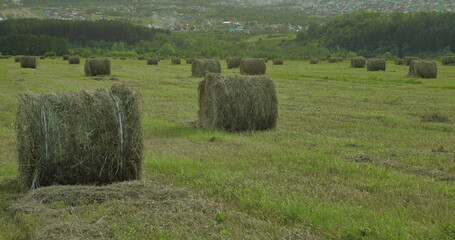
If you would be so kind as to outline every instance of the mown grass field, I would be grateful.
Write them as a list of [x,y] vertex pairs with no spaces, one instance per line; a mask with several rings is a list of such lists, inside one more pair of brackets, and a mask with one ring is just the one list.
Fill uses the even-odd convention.
[[[0,239],[60,239],[63,233],[75,239],[436,239],[455,239],[455,67],[438,65],[438,79],[411,79],[406,77],[408,68],[388,62],[386,72],[368,72],[364,69],[349,68],[348,62],[311,65],[306,61],[286,61],[282,67],[267,63],[267,73],[275,80],[279,103],[278,128],[269,131],[233,133],[195,128],[188,123],[197,119],[197,84],[201,79],[191,77],[190,65],[171,65],[169,60],[162,60],[158,66],[147,66],[144,60],[112,60],[112,76],[97,80],[83,76],[83,65],[70,65],[61,59],[41,60],[38,69],[23,69],[11,58],[0,62]],[[17,159],[14,125],[17,106],[16,98],[21,91],[30,90],[39,92],[89,90],[108,87],[119,82],[129,82],[143,97],[144,156],[143,181],[153,190],[137,199],[115,199],[98,202],[71,204],[66,201],[27,204],[19,200],[28,193],[17,184]],[[238,69],[228,70],[222,60],[222,74],[238,74]]]

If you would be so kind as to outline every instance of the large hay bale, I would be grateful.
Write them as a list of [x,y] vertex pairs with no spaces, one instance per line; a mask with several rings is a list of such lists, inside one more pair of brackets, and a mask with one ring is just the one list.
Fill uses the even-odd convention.
[[70,55],[63,55],[63,60],[69,60]]
[[241,61],[240,68],[240,73],[243,75],[262,75],[266,73],[266,65],[263,59],[245,59]]
[[317,59],[310,59],[309,63],[312,64],[318,64],[319,62],[319,60]]
[[353,57],[355,58],[351,58],[351,67],[354,68],[365,68],[366,64],[366,59],[363,57]]
[[15,62],[21,62],[21,57],[23,56],[15,56]]
[[69,64],[80,64],[80,58],[76,56],[70,56],[68,60]]
[[38,58],[33,56],[24,56],[20,58],[20,64],[21,68],[37,68],[38,62]]
[[16,120],[20,179],[27,186],[33,188],[56,184],[105,184],[120,181],[138,179],[141,171],[142,149],[142,130],[141,126],[138,95],[128,85],[115,85],[110,89],[102,89],[92,92],[88,91],[38,94],[30,91],[24,92],[20,95]]
[[220,62],[216,59],[195,59],[192,65],[192,76],[195,77],[203,77],[205,76],[207,72],[214,73],[221,73],[221,66]]
[[272,65],[283,65],[283,60],[281,59],[273,59],[272,63],[274,64]]
[[229,69],[236,68],[240,67],[240,64],[242,60],[242,58],[238,57],[230,57],[226,59],[227,64],[227,68]]
[[404,59],[395,59],[395,65],[404,65]]
[[455,65],[455,56],[443,56],[441,60],[442,65]]
[[179,58],[172,58],[171,61],[172,64],[177,64],[177,65],[181,64],[181,59]]
[[384,59],[369,59],[367,62],[367,71],[385,71],[386,69],[386,63]]
[[436,78],[437,76],[437,66],[435,62],[434,61],[414,60],[410,63],[408,76],[411,77],[432,78]]
[[193,63],[195,59],[193,58],[186,58],[185,61],[186,59],[186,64],[192,64]]
[[106,75],[110,75],[111,73],[111,64],[109,59],[107,58],[90,58],[86,60],[85,65],[85,75],[88,76]]
[[330,57],[328,60],[328,62],[333,63],[342,62],[343,60],[343,58],[341,57]]
[[419,60],[419,58],[410,56],[406,56],[408,57],[404,57],[404,62],[406,66],[409,66],[411,62],[411,61],[415,60]]
[[157,58],[148,58],[147,61],[147,65],[158,65],[159,59]]
[[273,81],[267,76],[230,76],[224,77],[219,74],[215,74],[209,73],[199,84],[199,121],[202,127],[209,129],[222,129],[230,131],[241,131],[270,129],[276,126],[278,111],[277,97],[275,87]]

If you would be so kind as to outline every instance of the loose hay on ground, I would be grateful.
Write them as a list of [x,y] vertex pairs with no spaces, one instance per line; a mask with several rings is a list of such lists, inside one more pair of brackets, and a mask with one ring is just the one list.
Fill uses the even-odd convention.
[[219,61],[215,59],[195,59],[192,65],[192,76],[195,77],[203,77],[205,76],[207,72],[214,73],[221,73],[221,65]]

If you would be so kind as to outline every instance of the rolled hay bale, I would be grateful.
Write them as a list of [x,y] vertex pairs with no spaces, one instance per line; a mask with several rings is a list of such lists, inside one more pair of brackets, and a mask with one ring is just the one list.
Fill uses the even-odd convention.
[[283,60],[281,59],[273,59],[272,63],[274,64],[272,65],[283,65]]
[[310,59],[309,63],[312,64],[318,64],[319,62],[319,60],[317,59]]
[[404,65],[404,59],[395,59],[395,65]]
[[386,63],[384,59],[370,59],[368,60],[367,61],[367,71],[385,71],[386,69]]
[[240,66],[240,64],[242,60],[242,58],[238,57],[230,57],[226,59],[227,65],[227,69],[239,68]]
[[342,62],[343,60],[343,58],[341,57],[330,57],[328,60],[329,63],[333,63]]
[[181,59],[179,58],[172,58],[171,60],[171,64],[177,64],[177,65],[181,64]]
[[266,73],[266,65],[263,59],[245,59],[241,61],[240,68],[240,73],[243,75],[262,75]]
[[20,58],[20,64],[21,68],[37,68],[38,62],[38,58],[33,56],[24,56]]
[[419,60],[419,58],[410,56],[406,56],[408,57],[404,57],[404,62],[406,66],[409,66],[411,62],[411,61],[415,60]]
[[111,73],[111,64],[109,59],[107,58],[90,58],[86,60],[85,65],[85,75],[88,76],[106,75],[110,75]]
[[68,60],[69,64],[80,64],[80,58],[76,56],[70,56]]
[[193,63],[195,59],[193,58],[186,58],[185,61],[186,59],[186,64],[192,64]]
[[443,65],[455,65],[455,56],[443,56],[441,59],[442,66]]
[[363,57],[353,57],[355,58],[351,58],[351,67],[354,68],[365,68],[366,64],[366,59]]
[[157,58],[148,58],[147,61],[147,65],[158,65],[159,59]]
[[63,60],[69,60],[70,55],[63,55]]
[[214,73],[221,73],[221,66],[220,62],[216,59],[195,59],[192,65],[192,76],[195,77],[203,77],[205,76],[207,72]]
[[436,78],[437,76],[437,66],[435,62],[434,61],[414,60],[412,60],[409,69],[408,77],[412,77],[431,78]]
[[219,74],[208,73],[205,77],[199,84],[199,109],[198,113],[199,117],[199,121],[202,127],[209,129],[221,129],[229,131],[238,131],[261,130],[270,129],[276,126],[278,111],[277,97],[274,83],[269,76],[264,75],[260,76],[243,76],[241,75],[224,77]]
[[21,57],[23,56],[15,56],[15,62],[21,62]]
[[79,184],[106,184],[119,181],[134,180],[140,177],[143,147],[138,94],[127,85],[115,85],[110,89],[102,89],[91,92],[87,91],[39,94],[28,91],[22,93],[19,97],[16,125],[19,160],[19,175],[22,183],[29,187],[34,188],[56,184],[68,185]]

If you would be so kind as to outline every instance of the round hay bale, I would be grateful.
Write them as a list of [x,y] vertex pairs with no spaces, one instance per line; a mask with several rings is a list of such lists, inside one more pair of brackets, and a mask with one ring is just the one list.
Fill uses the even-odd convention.
[[205,76],[207,72],[214,73],[221,73],[221,66],[220,62],[216,59],[195,59],[192,65],[192,76],[195,77],[203,77]]
[[227,65],[227,69],[239,68],[240,66],[240,64],[242,60],[242,58],[238,57],[230,57],[226,59]]
[[185,60],[187,65],[188,64],[192,64],[193,63],[195,59],[193,58],[187,58]]
[[367,62],[367,71],[385,71],[386,69],[386,63],[384,59],[369,59]]
[[70,56],[68,60],[69,64],[80,64],[80,58],[76,56]]
[[283,60],[281,59],[273,59],[272,63],[273,61],[273,65],[283,65]]
[[177,64],[177,65],[181,64],[181,59],[179,58],[172,58],[171,61],[172,64]]
[[19,96],[19,100],[16,124],[19,160],[19,173],[21,181],[25,186],[34,188],[56,184],[68,185],[79,184],[106,184],[119,181],[138,179],[141,171],[142,149],[142,130],[140,116],[138,94],[126,85],[115,85],[110,89],[102,89],[92,92],[88,91],[38,94],[30,91],[24,92]]
[[270,129],[276,126],[278,111],[277,97],[274,83],[269,76],[264,75],[260,76],[243,76],[241,75],[224,77],[219,74],[208,73],[205,77],[199,84],[198,93],[199,91],[199,121],[202,127],[209,129],[221,129],[229,131],[238,131],[261,130]]
[[69,60],[70,55],[63,55],[63,60]]
[[21,68],[37,68],[38,62],[38,58],[33,56],[24,56],[20,58],[20,64]]
[[411,62],[411,61],[415,60],[419,60],[419,58],[410,56],[408,56],[404,58],[404,62],[406,66],[409,66]]
[[436,63],[434,61],[414,60],[412,60],[409,69],[408,77],[412,77],[431,78],[436,78],[437,76],[437,71],[438,71]]
[[441,59],[442,66],[443,65],[455,65],[455,56],[443,56]]
[[310,59],[309,63],[312,64],[318,64],[319,62],[319,60],[317,59]]
[[21,62],[21,57],[23,56],[15,56],[15,62]]
[[404,59],[395,59],[395,65],[404,65]]
[[240,68],[240,73],[243,75],[262,75],[266,73],[266,65],[263,59],[245,59],[241,61]]
[[90,58],[86,60],[85,65],[85,75],[88,76],[106,75],[110,75],[111,73],[111,64],[109,59],[107,58]]
[[366,64],[366,59],[363,57],[356,57],[351,59],[351,67],[354,68],[365,68]]
[[329,63],[333,63],[342,62],[343,60],[343,58],[341,57],[330,57],[328,60]]
[[159,59],[157,58],[148,58],[147,61],[147,65],[158,65]]

